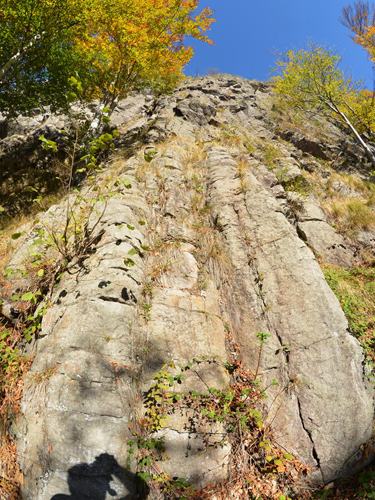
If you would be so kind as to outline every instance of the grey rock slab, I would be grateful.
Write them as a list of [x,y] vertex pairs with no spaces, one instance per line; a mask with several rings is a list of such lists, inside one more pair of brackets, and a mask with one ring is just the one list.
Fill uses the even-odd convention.
[[38,354],[33,363],[32,370],[42,372],[56,366],[56,360],[60,361],[66,352],[72,351],[85,350],[101,353],[108,362],[122,361],[128,363],[131,358],[131,350],[129,346],[132,342],[132,326],[135,321],[135,311],[133,306],[109,301],[91,301],[87,300],[63,309],[59,315],[55,314],[46,316],[46,328],[51,328],[52,333],[43,337],[39,342],[38,349]]
[[[219,389],[226,387],[229,382],[227,373],[222,363],[226,357],[224,326],[220,315],[219,302],[216,288],[211,282],[207,287],[203,296],[192,294],[188,288],[193,286],[197,276],[195,260],[185,247],[185,257],[194,274],[184,282],[176,277],[184,270],[182,262],[167,275],[162,288],[155,288],[150,315],[150,319],[147,323],[150,363],[145,369],[152,373],[171,360],[183,366],[195,359],[201,360],[205,358],[212,361],[195,366],[185,373],[186,379],[176,390],[184,392],[191,390],[204,394],[210,386]],[[168,422],[168,429],[162,431],[166,452],[172,459],[162,467],[174,477],[186,477],[191,484],[201,487],[225,477],[227,472],[227,462],[230,445],[206,448],[202,434],[190,423],[189,412],[177,410]],[[214,364],[213,359],[218,359]]]
[[[159,432],[159,435],[165,439],[165,450],[168,456],[173,456],[175,460],[166,462],[163,468],[172,477],[183,477],[191,484],[198,488],[201,488],[213,483],[224,479],[227,474],[227,468],[230,451],[230,446],[224,442],[220,441],[225,439],[225,433],[224,429],[216,425],[212,425],[205,429],[199,428],[197,433],[187,432],[180,422],[185,422],[187,417],[181,419],[181,415],[173,415],[168,423],[168,430]],[[207,450],[207,438],[210,442],[210,446]],[[221,445],[216,445],[219,441]]]
[[286,184],[291,181],[303,180],[303,175],[299,167],[299,163],[295,159],[291,157],[287,158],[279,158],[277,161],[278,165],[276,168],[278,177],[281,183],[282,184]]
[[316,255],[321,257],[326,262],[344,267],[350,267],[353,263],[354,253],[351,249],[349,244],[345,242],[342,236],[336,233],[333,227],[324,221],[315,220],[311,220],[297,223],[298,232],[302,238],[313,250]]
[[366,231],[362,231],[356,237],[357,241],[367,249],[369,249],[374,250],[375,246],[375,234],[374,232]]
[[111,116],[111,125],[118,127],[127,123],[133,120],[135,116],[140,116],[145,115],[148,100],[147,97],[139,94],[129,97],[126,99],[120,101],[114,110]]
[[167,129],[171,135],[185,138],[189,140],[196,140],[196,135],[195,130],[193,124],[178,117],[174,117],[167,125]]
[[303,135],[299,133],[294,132],[290,130],[284,130],[280,132],[280,136],[284,139],[292,143],[297,148],[301,150],[302,152],[311,154],[316,158],[327,160],[329,159],[329,153],[327,150],[327,148],[323,142],[317,139],[312,136]]
[[[117,494],[126,495],[135,487],[136,479],[122,483],[127,442],[131,437],[128,423],[131,417],[131,405],[136,392],[133,380],[136,368],[134,363],[137,321],[137,303],[141,301],[144,272],[142,245],[147,244],[145,228],[136,222],[146,215],[147,209],[138,204],[139,191],[133,188],[131,196],[109,198],[103,217],[98,221],[97,230],[101,236],[94,253],[85,260],[82,266],[71,267],[70,272],[63,275],[51,298],[52,305],[44,316],[41,335],[35,346],[35,358],[30,372],[32,377],[24,390],[23,406],[24,418],[18,432],[18,439],[23,458],[21,465],[26,478],[23,496],[31,500],[49,499],[60,492],[61,478],[67,478],[70,488],[70,470],[85,462],[88,469],[104,459],[109,459],[120,477]],[[139,252],[131,256],[135,265],[127,266],[124,262],[134,248]]]
[[333,189],[342,196],[345,197],[361,198],[361,195],[355,191],[352,187],[338,179],[336,179],[331,182],[330,183],[331,188]]
[[[152,304],[151,318],[148,324],[148,328],[152,333],[152,352],[157,353],[164,363],[174,359],[177,352],[179,362],[188,363],[192,357],[209,356],[218,356],[221,360],[225,359],[224,329],[219,312],[216,300],[212,297],[213,289],[206,296],[194,295],[186,291],[173,288],[156,289]],[[211,384],[215,383],[214,377]]]
[[[87,352],[67,352],[56,373],[42,381],[33,381],[32,374],[28,380],[22,406],[24,431],[18,436],[21,464],[28,480],[24,489],[25,497],[31,499],[50,498],[51,495],[65,492],[55,489],[63,487],[62,482],[55,479],[66,476],[71,468],[79,464],[93,462],[104,454],[114,457],[124,457],[126,444],[128,437],[128,422],[132,392],[131,375],[125,370],[119,372],[99,355]],[[26,486],[31,479],[38,480],[38,487],[31,488]],[[122,491],[126,493],[126,488],[122,487]]]
[[[243,199],[233,199],[235,175],[232,157],[221,148],[213,148],[209,151],[210,181],[210,197],[227,239],[227,244],[235,266],[243,248],[243,236],[233,229],[241,223],[246,233],[253,264],[260,278],[258,291],[264,304],[264,326],[280,347],[272,352],[272,342],[264,351],[262,366],[265,372],[265,381],[274,378],[278,381],[280,390],[270,394],[274,402],[270,410],[277,439],[286,449],[294,449],[307,463],[317,466],[323,480],[328,482],[341,474],[348,461],[370,437],[373,414],[373,402],[371,390],[366,382],[362,364],[363,356],[358,342],[347,332],[347,321],[336,298],[328,286],[312,253],[299,238],[281,211],[278,204],[253,176],[249,173],[248,189]],[[241,343],[246,353],[246,340],[241,338]],[[290,352],[285,352],[282,346],[290,346]],[[246,273],[242,272],[241,280],[246,280]]]
[[310,198],[302,197],[299,201],[297,210],[295,212],[297,223],[297,229],[300,236],[317,255],[322,257],[324,261],[336,265],[347,267],[352,265],[354,257],[354,253],[349,243],[347,243],[341,235],[337,233],[333,227],[328,224],[324,213],[319,204],[318,200]]

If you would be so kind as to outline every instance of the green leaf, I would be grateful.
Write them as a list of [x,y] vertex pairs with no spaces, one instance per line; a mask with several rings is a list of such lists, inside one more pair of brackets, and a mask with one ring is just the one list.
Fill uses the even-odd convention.
[[128,253],[128,255],[132,256],[138,254],[138,251],[134,248],[132,248]]
[[0,206],[0,212],[1,212],[5,211],[4,207]]
[[77,94],[71,91],[70,91],[68,92],[67,92],[66,96],[68,103],[70,103],[74,102],[77,98]]
[[[39,139],[42,143],[42,145],[43,149],[47,150],[51,149],[55,152],[57,152],[57,146],[55,141],[50,140],[46,139],[42,134],[39,138]],[[30,187],[30,189],[36,191],[34,188]]]
[[109,117],[107,116],[103,116],[102,119],[103,123],[107,124],[108,123],[111,121]]
[[135,263],[132,259],[128,258],[126,259],[124,259],[124,263],[126,267],[130,267],[130,268],[134,266],[135,264]]
[[16,240],[22,236],[24,234],[21,232],[17,233],[12,234],[11,238],[14,240]]
[[130,230],[134,230],[135,228],[129,224],[127,224],[127,228]]
[[23,294],[21,298],[22,300],[27,301],[32,300],[34,298],[34,294],[31,292],[26,292],[28,293]]
[[147,223],[145,221],[141,220],[137,222],[139,223],[139,225],[143,226]]
[[20,299],[19,295],[15,294],[11,296],[11,300],[16,301],[18,301]]
[[40,269],[38,272],[38,276],[41,277],[43,277],[44,273],[44,269]]

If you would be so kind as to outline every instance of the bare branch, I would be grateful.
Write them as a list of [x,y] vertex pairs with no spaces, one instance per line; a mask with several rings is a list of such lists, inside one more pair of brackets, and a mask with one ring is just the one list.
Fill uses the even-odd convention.
[[351,30],[353,34],[350,38],[355,39],[359,36],[362,36],[366,33],[368,28],[375,23],[375,7],[373,3],[370,7],[368,2],[357,1],[352,5],[345,6],[342,10],[342,17],[339,18],[339,20],[343,25]]

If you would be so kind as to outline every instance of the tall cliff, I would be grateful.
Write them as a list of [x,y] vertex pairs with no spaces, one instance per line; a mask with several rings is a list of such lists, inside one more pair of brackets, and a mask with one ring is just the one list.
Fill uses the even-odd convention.
[[[319,266],[327,262],[347,269],[371,256],[375,242],[370,222],[350,237],[337,231],[326,203],[327,193],[343,194],[359,201],[362,195],[334,173],[345,171],[363,180],[366,176],[366,161],[350,138],[330,122],[321,119],[293,124],[274,107],[271,85],[229,76],[190,79],[172,94],[155,100],[150,94],[135,95],[121,102],[113,115],[111,125],[116,126],[120,134],[94,185],[82,184],[86,199],[95,194],[95,186],[107,184],[112,193],[91,212],[92,241],[86,254],[75,260],[47,293],[47,307],[38,334],[22,348],[34,359],[24,382],[20,419],[12,424],[23,478],[22,498],[29,500],[104,499],[107,493],[113,498],[169,498],[162,488],[145,486],[130,450],[141,435],[146,440],[153,377],[168,363],[185,367],[194,362],[178,380],[178,369],[170,367],[171,391],[189,394],[204,393],[208,387],[223,391],[232,383],[233,366],[252,374],[252,391],[264,390],[252,414],[260,430],[271,429],[272,443],[307,467],[308,482],[327,483],[360,468],[368,459],[373,422],[373,390],[367,376],[362,347],[349,331],[346,317]],[[184,406],[165,405],[166,422],[153,430],[154,444],[160,438],[167,459],[147,464],[149,477],[183,477],[197,489],[224,479],[230,474],[234,446],[224,418],[196,420],[193,398]],[[40,134],[59,141],[59,129],[68,127],[67,116],[38,115],[3,124],[0,155],[1,203],[11,214],[27,205],[30,184],[45,195],[56,188],[53,157],[43,151],[37,141]],[[64,222],[67,200],[65,196],[34,222],[26,223],[8,268],[25,269],[30,245],[37,240],[40,227],[57,232]],[[16,322],[18,304],[9,298],[30,286],[27,278],[9,278],[1,289],[3,322]],[[245,498],[230,487],[222,498]],[[303,498],[296,485],[286,493],[294,498]],[[127,188],[118,193],[114,187],[123,181]]]

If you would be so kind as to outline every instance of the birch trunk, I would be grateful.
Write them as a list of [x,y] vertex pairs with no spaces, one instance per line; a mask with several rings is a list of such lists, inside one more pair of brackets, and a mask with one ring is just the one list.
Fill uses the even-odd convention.
[[13,65],[19,60],[28,49],[34,45],[35,41],[40,40],[42,36],[45,32],[40,33],[42,34],[36,34],[28,44],[23,47],[23,48],[10,58],[7,62],[0,70],[0,85],[4,84],[6,80],[6,77],[4,80],[4,78]]

